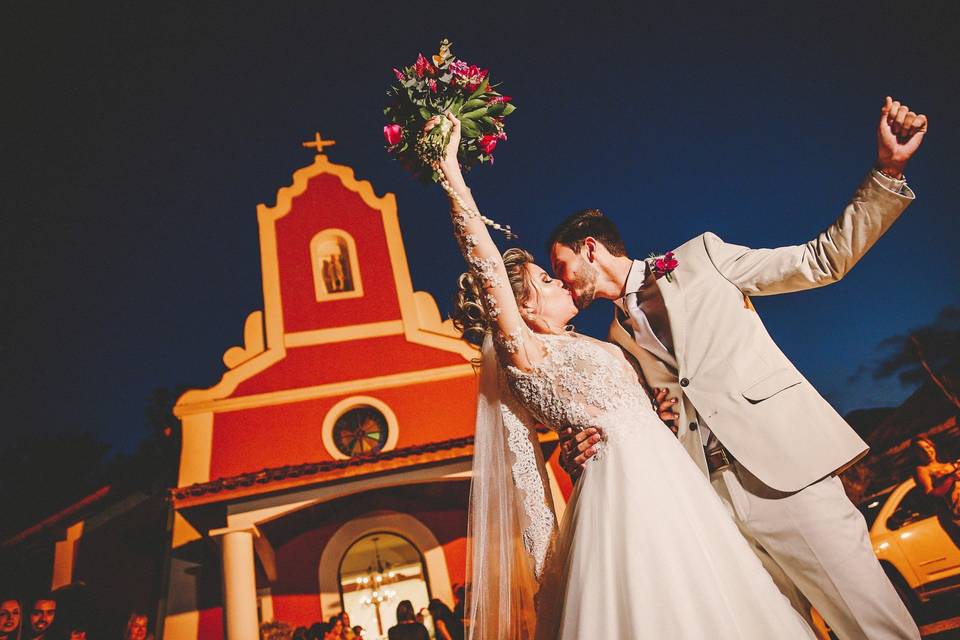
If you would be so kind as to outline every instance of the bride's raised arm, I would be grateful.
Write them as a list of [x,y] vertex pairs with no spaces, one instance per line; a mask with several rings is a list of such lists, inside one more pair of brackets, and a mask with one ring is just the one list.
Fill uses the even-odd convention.
[[[493,336],[502,361],[527,371],[544,357],[542,343],[523,321],[509,281],[501,254],[491,237],[469,189],[465,183],[457,159],[457,153],[461,136],[459,120],[451,114],[446,114],[451,126],[450,140],[439,168],[443,178],[441,182],[449,197],[454,232],[470,270],[481,287],[481,302],[493,327]],[[427,130],[438,124],[439,118],[428,122]]]

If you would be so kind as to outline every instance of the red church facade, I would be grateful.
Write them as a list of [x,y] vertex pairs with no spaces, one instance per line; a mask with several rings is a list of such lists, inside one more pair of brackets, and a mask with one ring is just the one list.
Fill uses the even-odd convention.
[[[431,295],[413,290],[392,193],[379,198],[369,183],[355,179],[352,169],[329,161],[318,138],[314,162],[294,173],[292,185],[279,189],[275,206],[258,206],[264,305],[245,319],[243,345],[224,352],[225,374],[213,387],[186,392],[174,408],[184,427],[179,483],[173,493],[172,540],[161,631],[164,639],[208,638],[257,639],[259,624],[270,619],[304,627],[346,609],[372,639],[385,632],[400,599],[411,599],[418,609],[435,597],[453,607],[455,586],[465,581],[466,524],[477,379],[471,360],[477,354],[441,316]],[[560,506],[571,487],[557,467],[554,436],[544,433],[541,438],[550,462],[551,487]]]

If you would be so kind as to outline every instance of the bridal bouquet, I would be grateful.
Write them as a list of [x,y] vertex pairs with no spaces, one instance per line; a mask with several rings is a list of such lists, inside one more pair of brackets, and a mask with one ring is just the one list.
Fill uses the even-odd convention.
[[423,182],[440,180],[436,167],[442,158],[449,138],[450,122],[445,118],[427,134],[423,134],[424,125],[430,118],[451,112],[461,121],[462,137],[457,159],[465,171],[480,163],[493,163],[493,152],[499,142],[507,139],[503,121],[515,108],[510,97],[496,91],[490,81],[489,71],[456,58],[451,52],[451,43],[445,39],[441,43],[439,52],[428,60],[421,53],[413,65],[393,70],[398,82],[386,92],[391,102],[383,111],[389,122],[384,127],[386,150]]

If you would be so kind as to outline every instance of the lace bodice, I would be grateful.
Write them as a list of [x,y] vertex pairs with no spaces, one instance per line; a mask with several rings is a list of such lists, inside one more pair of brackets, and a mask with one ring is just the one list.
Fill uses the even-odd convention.
[[653,414],[651,404],[637,378],[637,374],[616,347],[579,334],[537,335],[545,346],[546,358],[527,372],[509,364],[505,367],[510,388],[529,411],[551,429],[558,430],[570,427],[577,429],[592,426],[602,427],[608,438],[613,435],[624,425],[647,413]]

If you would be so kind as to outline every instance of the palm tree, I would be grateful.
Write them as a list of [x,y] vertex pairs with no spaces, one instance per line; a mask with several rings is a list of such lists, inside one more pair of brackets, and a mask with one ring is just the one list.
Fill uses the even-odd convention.
[[889,338],[881,342],[881,347],[891,350],[889,355],[882,360],[874,372],[874,378],[879,379],[896,375],[903,384],[921,384],[929,380],[939,389],[953,406],[960,410],[960,397],[955,390],[957,375],[960,370],[960,307],[948,306],[941,310],[935,322],[910,333]]

